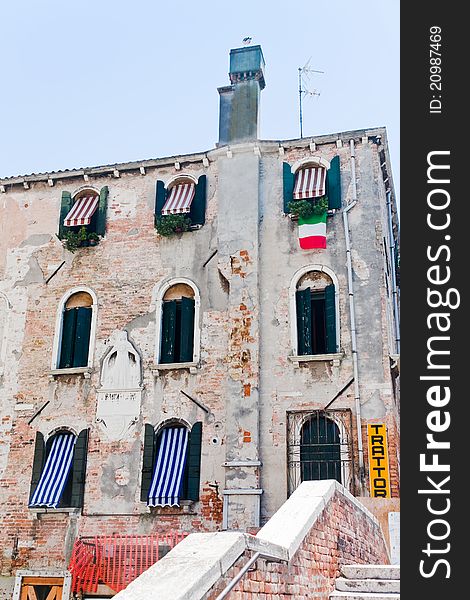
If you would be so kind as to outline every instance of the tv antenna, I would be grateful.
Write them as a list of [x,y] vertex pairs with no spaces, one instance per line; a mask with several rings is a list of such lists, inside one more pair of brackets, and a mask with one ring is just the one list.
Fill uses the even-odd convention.
[[311,57],[304,66],[298,68],[298,80],[299,86],[298,90],[299,96],[299,111],[300,133],[300,138],[303,138],[303,126],[302,103],[303,96],[313,97],[314,96],[320,96],[320,92],[315,89],[308,89],[305,80],[309,80],[312,73],[316,73],[323,74],[325,71],[316,70],[310,67]]

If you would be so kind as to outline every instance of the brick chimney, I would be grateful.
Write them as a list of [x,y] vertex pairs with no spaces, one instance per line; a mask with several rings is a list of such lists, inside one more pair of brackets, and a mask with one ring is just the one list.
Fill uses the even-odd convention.
[[219,128],[219,140],[218,145],[258,140],[259,128],[259,111],[260,91],[265,88],[264,71],[265,64],[261,46],[257,45],[233,49],[230,52],[230,69],[229,74],[231,85],[224,87],[218,88],[220,99]]

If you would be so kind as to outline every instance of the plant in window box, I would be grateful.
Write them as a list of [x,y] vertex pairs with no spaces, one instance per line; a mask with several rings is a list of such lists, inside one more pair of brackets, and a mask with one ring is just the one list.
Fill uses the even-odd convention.
[[90,246],[94,246],[98,244],[100,240],[100,236],[96,233],[94,232],[92,232],[88,234],[87,239],[89,243]]
[[288,209],[290,214],[294,216],[303,218],[307,218],[314,214],[318,215],[328,210],[328,198],[325,196],[320,198],[312,200],[299,200],[293,201],[288,204]]
[[78,232],[72,231],[68,231],[65,235],[63,242],[66,249],[73,253],[87,241],[87,233],[86,229],[83,225]]
[[188,231],[191,224],[191,220],[183,214],[171,214],[159,217],[156,222],[156,228],[158,233],[163,236],[167,237],[172,235],[176,233],[180,233]]

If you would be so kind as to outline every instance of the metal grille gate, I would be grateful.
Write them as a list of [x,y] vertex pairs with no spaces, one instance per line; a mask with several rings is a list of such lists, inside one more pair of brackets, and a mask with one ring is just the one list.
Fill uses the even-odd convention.
[[353,494],[355,493],[354,460],[352,429],[352,413],[349,408],[339,410],[321,410],[293,411],[287,413],[287,448],[288,492],[289,496],[299,486],[302,481],[311,480],[336,479]]

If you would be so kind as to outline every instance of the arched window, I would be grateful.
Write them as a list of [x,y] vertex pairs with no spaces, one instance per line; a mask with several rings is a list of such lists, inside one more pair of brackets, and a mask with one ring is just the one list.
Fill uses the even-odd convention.
[[312,156],[297,161],[292,165],[283,162],[283,196],[285,213],[291,213],[291,205],[293,201],[305,200],[315,203],[321,198],[329,199],[327,205],[329,210],[341,208],[341,182],[340,159],[337,154],[329,161],[319,156]]
[[342,484],[341,451],[341,443],[339,427],[334,421],[322,414],[317,414],[306,419],[301,427],[300,438],[300,457],[301,481],[331,479],[335,479]]
[[199,308],[200,302],[198,289],[191,281],[184,279],[169,281],[161,287],[157,300],[157,312],[160,316],[157,329],[157,363],[162,364],[189,363],[197,362],[199,355]]
[[295,178],[295,183],[293,193],[293,200],[298,200],[319,198],[324,196],[326,192],[326,177],[327,169],[321,165],[310,165],[312,164],[301,167],[297,172]]
[[291,286],[291,301],[296,309],[291,312],[294,355],[300,356],[305,355],[316,355],[333,354],[338,352],[339,344],[338,328],[339,324],[338,311],[338,295],[337,282],[333,281],[334,274],[325,267],[319,265],[301,269],[295,276]]
[[94,337],[97,302],[95,294],[87,288],[76,288],[66,294],[60,303],[56,327],[53,369],[85,368],[92,365],[92,350],[94,343]]
[[179,505],[180,500],[191,500],[195,501],[199,499],[202,422],[196,422],[191,429],[184,423],[175,420],[167,423],[156,431],[152,425],[146,424],[145,429],[143,466],[142,473],[141,500],[152,506]]
[[[181,215],[185,219],[181,218],[180,226],[183,221],[189,222],[189,229],[198,229],[205,223],[206,201],[206,175],[202,175],[197,178],[193,175],[181,173],[171,179],[166,183],[160,180],[156,181],[155,222],[157,229],[163,220],[172,215]],[[172,220],[177,226],[178,222],[173,219]]]
[[83,496],[88,435],[88,430],[84,430],[77,436],[68,429],[60,429],[49,436],[46,442],[42,433],[38,432],[36,438],[29,506],[36,507],[60,508],[65,507],[81,507],[83,503]]
[[62,191],[61,208],[59,222],[59,231],[58,235],[60,239],[66,238],[71,234],[78,234],[83,227],[86,235],[83,235],[80,240],[80,245],[88,245],[92,242],[105,235],[108,188],[109,187],[105,186],[100,190],[90,187],[81,188],[73,194],[67,191]]

